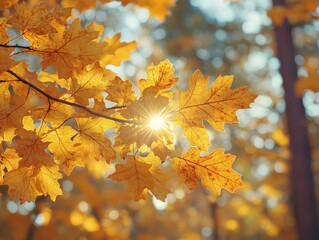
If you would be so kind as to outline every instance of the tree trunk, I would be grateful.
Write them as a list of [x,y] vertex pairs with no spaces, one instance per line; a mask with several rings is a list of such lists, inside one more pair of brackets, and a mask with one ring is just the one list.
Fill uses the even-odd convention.
[[[296,220],[297,230],[300,240],[319,240],[319,228],[317,224],[316,213],[316,203],[314,191],[314,184],[311,163],[311,151],[308,136],[305,115],[305,110],[301,98],[297,98],[295,94],[294,85],[297,78],[297,67],[295,61],[295,56],[291,28],[291,26],[286,19],[283,24],[275,27],[275,32],[277,43],[277,52],[281,65],[281,69],[280,69],[283,80],[283,86],[285,91],[286,113],[290,144],[289,148],[291,153],[290,161],[291,165],[291,183],[295,216]],[[285,5],[285,0],[273,0],[273,5]]]
[[218,212],[218,207],[217,202],[213,203],[210,203],[210,208],[211,214],[213,221],[213,233],[212,240],[220,240],[219,231],[219,223],[218,214],[217,210]]

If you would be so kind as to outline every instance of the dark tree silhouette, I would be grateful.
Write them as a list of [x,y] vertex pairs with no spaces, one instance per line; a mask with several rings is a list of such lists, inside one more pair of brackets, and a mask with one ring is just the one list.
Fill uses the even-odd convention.
[[[283,80],[283,85],[285,93],[287,124],[290,141],[290,146],[289,146],[291,154],[290,160],[291,164],[291,184],[296,222],[299,239],[304,240],[314,240],[319,239],[319,228],[317,223],[316,204],[314,190],[314,183],[312,169],[311,152],[306,124],[305,111],[301,98],[295,95],[294,85],[297,78],[297,67],[295,61],[295,52],[292,35],[292,27],[286,19],[281,26],[275,27],[275,32],[277,43],[277,54],[281,64],[281,68],[280,69]],[[273,5],[285,5],[285,0],[273,0]]]

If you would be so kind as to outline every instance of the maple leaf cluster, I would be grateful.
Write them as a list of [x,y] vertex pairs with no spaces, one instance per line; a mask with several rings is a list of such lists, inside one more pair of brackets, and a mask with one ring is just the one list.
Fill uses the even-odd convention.
[[[138,87],[139,95],[134,91],[130,80],[123,80],[105,67],[109,65],[118,65],[129,57],[129,53],[137,47],[135,42],[120,42],[120,33],[103,41],[100,37],[102,32],[99,26],[93,24],[82,27],[79,19],[71,19],[71,9],[57,6],[52,10],[42,3],[30,7],[25,3],[14,5],[14,14],[0,20],[0,141],[2,145],[0,152],[0,184],[9,186],[8,194],[13,199],[23,201],[34,201],[37,196],[48,194],[53,201],[62,193],[58,180],[62,178],[62,173],[70,175],[75,166],[85,166],[91,160],[110,162],[117,161],[115,172],[108,177],[117,181],[127,181],[127,190],[133,194],[136,199],[144,199],[149,191],[159,199],[164,200],[170,191],[169,181],[173,171],[182,183],[192,190],[201,181],[203,186],[218,195],[222,188],[232,191],[242,185],[241,176],[231,168],[235,156],[224,153],[224,149],[218,149],[205,155],[201,155],[211,144],[203,123],[204,119],[217,130],[223,131],[225,123],[237,123],[236,110],[247,108],[256,97],[246,86],[230,90],[234,76],[220,76],[208,87],[208,78],[198,70],[189,78],[189,87],[187,91],[175,90],[178,80],[174,75],[174,69],[170,60],[165,60],[158,65],[150,65],[147,69],[147,78],[139,80]],[[179,126],[191,145],[190,149],[180,156],[175,148],[176,138],[173,130]],[[41,57],[41,71],[30,71],[30,56]],[[8,36],[8,30],[16,31],[16,36]],[[151,122],[154,117],[159,121]]]

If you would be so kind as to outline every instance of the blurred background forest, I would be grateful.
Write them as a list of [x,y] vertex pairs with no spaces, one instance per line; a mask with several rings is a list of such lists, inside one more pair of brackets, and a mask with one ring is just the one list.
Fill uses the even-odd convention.
[[[312,166],[314,186],[309,189],[315,193],[317,207],[319,201],[319,94],[314,91],[319,88],[317,72],[319,68],[318,50],[319,20],[318,1],[288,1],[289,14],[280,8],[272,8],[273,4],[271,0],[245,0],[235,1],[213,0],[179,0],[171,10],[171,14],[162,22],[150,17],[148,10],[130,4],[123,8],[120,3],[114,2],[98,6],[81,14],[75,9],[74,14],[79,15],[85,25],[95,20],[105,26],[105,36],[111,36],[121,31],[123,41],[136,41],[139,47],[121,67],[111,67],[124,79],[129,78],[136,86],[137,80],[146,76],[145,68],[152,62],[156,64],[167,57],[172,61],[176,70],[176,74],[180,79],[179,88],[186,87],[188,76],[198,68],[213,81],[219,75],[235,75],[235,86],[250,85],[253,92],[260,94],[251,109],[237,112],[241,124],[232,126],[228,124],[224,133],[220,133],[208,126],[212,143],[211,151],[220,146],[237,156],[233,168],[243,175],[244,186],[233,193],[225,191],[217,198],[200,188],[191,192],[185,187],[175,187],[174,193],[169,194],[165,202],[160,201],[150,195],[146,201],[134,202],[125,190],[125,185],[113,182],[104,177],[114,170],[114,166],[101,162],[90,161],[85,168],[77,168],[69,177],[61,181],[64,193],[53,202],[45,198],[40,198],[34,203],[25,203],[21,205],[6,198],[6,188],[1,189],[3,196],[0,200],[0,239],[141,239],[225,239],[298,239],[298,230],[294,207],[296,200],[293,187],[296,182],[292,181],[291,154],[289,147],[291,131],[297,132],[301,129],[288,129],[287,124],[289,117],[285,112],[287,104],[284,97],[283,79],[280,69],[282,59],[277,57],[278,49],[277,39],[283,25],[279,26],[287,14],[293,27],[292,36],[295,53],[291,50],[298,77],[296,94],[302,100],[306,116],[302,123],[308,133],[311,156],[298,160]],[[312,196],[299,196],[312,201]],[[312,213],[316,218],[316,210],[312,207]]]

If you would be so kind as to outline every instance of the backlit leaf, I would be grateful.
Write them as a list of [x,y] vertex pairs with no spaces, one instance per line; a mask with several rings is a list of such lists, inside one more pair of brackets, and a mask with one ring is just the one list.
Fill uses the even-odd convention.
[[203,187],[211,191],[216,195],[220,195],[222,187],[231,192],[232,192],[239,187],[241,187],[243,184],[241,180],[241,175],[233,170],[231,166],[235,159],[235,156],[230,154],[224,154],[224,149],[218,149],[211,153],[205,156],[201,157],[200,154],[200,150],[197,148],[190,148],[183,156],[174,158],[172,160],[172,168],[178,175],[181,182],[186,184],[189,189],[193,189],[197,186],[199,181],[203,182],[202,183]]
[[237,123],[238,121],[236,114],[237,109],[248,108],[251,102],[253,102],[257,95],[249,92],[249,87],[245,86],[231,90],[230,87],[233,81],[233,76],[220,76],[215,80],[210,88],[208,88],[208,77],[203,75],[198,69],[190,78],[189,89],[184,92],[179,90],[179,110],[173,120],[174,124],[182,127],[184,133],[187,137],[192,145],[197,146],[201,149],[205,150],[209,144],[207,134],[203,129],[203,119],[207,120],[216,130],[223,131],[224,129],[224,123]]

